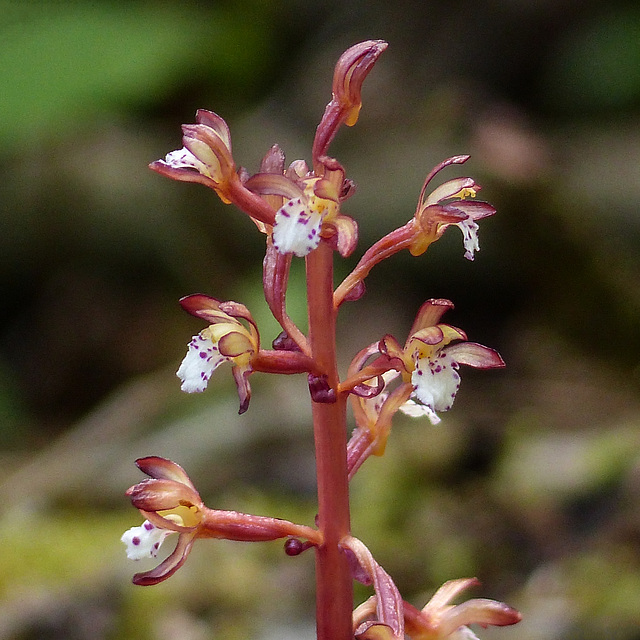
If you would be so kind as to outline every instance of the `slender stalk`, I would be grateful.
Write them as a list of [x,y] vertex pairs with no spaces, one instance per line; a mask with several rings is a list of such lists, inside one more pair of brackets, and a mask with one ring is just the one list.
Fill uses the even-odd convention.
[[413,218],[408,223],[386,235],[367,250],[354,269],[336,289],[334,299],[335,308],[339,307],[353,288],[366,277],[374,266],[398,252],[409,247],[416,237],[416,226]]
[[350,522],[346,444],[346,394],[338,394],[339,379],[337,369],[335,325],[337,313],[333,304],[333,250],[322,242],[306,259],[309,336],[312,355],[320,371],[327,375],[328,382],[336,395],[336,403],[312,403],[314,430],[318,500],[318,526],[323,534],[323,543],[316,551],[316,607],[318,640],[352,640],[351,618],[353,605],[352,579],[345,555],[338,544],[350,531]]

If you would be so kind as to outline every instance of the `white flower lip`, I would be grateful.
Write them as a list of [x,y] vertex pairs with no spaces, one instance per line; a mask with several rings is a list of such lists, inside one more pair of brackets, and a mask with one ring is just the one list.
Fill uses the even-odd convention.
[[140,560],[146,558],[155,558],[164,539],[169,535],[176,532],[159,528],[147,520],[142,525],[129,529],[122,535],[121,540],[126,546],[127,557],[132,560]]
[[292,253],[298,257],[304,257],[317,247],[320,241],[320,231],[323,218],[322,214],[315,210],[307,207],[302,198],[295,198],[285,203],[276,213],[273,231],[273,242],[279,253]]
[[469,218],[456,224],[460,229],[463,235],[463,243],[465,250],[465,257],[469,260],[474,260],[474,253],[480,250],[479,244],[478,233],[479,226],[473,219]]
[[[446,352],[441,351],[434,357],[428,357],[418,358],[411,379],[415,390],[413,395],[419,401],[420,405],[406,403],[401,409],[405,414],[415,417],[426,415],[433,424],[438,424],[440,419],[436,412],[448,411],[452,405],[460,385],[460,376],[457,370],[459,365]],[[417,408],[421,405],[422,409]]]
[[195,169],[204,175],[208,175],[207,168],[190,150],[185,147],[178,150],[175,150],[167,154],[164,160],[164,163],[174,168],[191,168]]
[[228,360],[226,356],[221,355],[217,346],[211,339],[203,337],[201,333],[194,336],[189,344],[187,353],[176,374],[182,381],[181,389],[188,393],[201,392],[205,390],[212,374],[219,365]]

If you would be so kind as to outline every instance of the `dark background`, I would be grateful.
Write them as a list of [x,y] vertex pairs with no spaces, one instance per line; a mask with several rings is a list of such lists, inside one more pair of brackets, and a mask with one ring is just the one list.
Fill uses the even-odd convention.
[[[421,607],[446,579],[476,575],[484,585],[472,595],[502,599],[521,609],[526,619],[515,629],[478,630],[479,637],[527,640],[640,639],[640,330],[640,9],[636,2],[487,0],[160,2],[0,2],[0,459],[3,463],[0,570],[0,638],[122,639],[313,638],[313,555],[287,559],[280,544],[198,543],[183,570],[157,588],[136,588],[128,581],[138,566],[126,560],[119,535],[140,520],[122,493],[141,477],[132,460],[149,453],[171,457],[185,467],[211,507],[235,509],[311,523],[314,515],[313,452],[304,379],[253,377],[252,407],[240,418],[229,367],[220,368],[205,395],[182,395],[174,373],[199,322],[181,312],[176,299],[194,291],[246,303],[259,321],[264,345],[278,333],[261,300],[262,237],[248,219],[203,187],[165,180],[145,166],[181,145],[179,124],[192,122],[196,108],[216,110],[230,124],[236,162],[255,172],[263,153],[277,141],[291,160],[309,157],[312,136],[330,94],[333,65],[342,51],[359,40],[381,37],[390,45],[365,83],[363,112],[355,129],[343,129],[330,149],[360,188],[344,209],[358,220],[361,240],[355,255],[337,270],[343,276],[369,244],[412,217],[424,176],[442,158],[466,152],[473,156],[461,172],[450,168],[444,178],[473,174],[499,213],[481,223],[480,250],[473,263],[464,260],[460,234],[454,228],[418,259],[402,253],[370,274],[367,297],[345,307],[340,326],[344,367],[359,348],[390,332],[402,342],[422,301],[445,296],[457,304],[447,320],[501,353],[509,366],[500,372],[463,371],[463,388],[440,426],[398,417],[384,458],[369,460],[353,482],[353,527],[413,604]],[[303,273],[295,268],[290,297],[291,313],[304,323]]]

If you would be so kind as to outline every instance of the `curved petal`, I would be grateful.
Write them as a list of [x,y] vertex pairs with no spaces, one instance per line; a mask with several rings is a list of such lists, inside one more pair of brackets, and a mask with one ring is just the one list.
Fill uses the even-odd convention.
[[220,312],[220,301],[212,297],[202,294],[193,294],[182,297],[179,301],[179,303],[186,312],[196,317],[203,318],[209,320],[211,313]]
[[429,346],[435,346],[443,343],[446,337],[442,329],[442,325],[435,325],[422,328],[411,335],[408,341],[408,345],[412,345],[413,348],[416,348],[415,342],[419,342]]
[[237,331],[228,331],[218,340],[218,348],[221,355],[230,358],[235,358],[243,354],[251,353],[255,350],[255,346],[253,342],[245,333]]
[[445,211],[450,209],[462,211],[475,221],[495,214],[496,210],[493,206],[486,202],[473,200],[464,200],[460,201],[454,202],[444,206]]
[[249,381],[249,376],[252,372],[251,366],[240,367],[242,366],[234,366],[232,369],[232,373],[235,381],[240,402],[239,410],[238,414],[242,414],[248,410],[251,397],[251,389]]
[[[202,125],[183,125],[183,142],[186,148],[199,162],[202,168],[198,168],[199,172],[209,177],[217,183],[224,182],[224,176],[223,167],[219,157],[207,142],[203,141],[197,134],[202,132]],[[222,142],[217,135],[211,134],[209,137],[217,140],[218,144],[222,147]],[[199,131],[195,127],[200,127]]]
[[129,488],[126,493],[135,507],[147,511],[155,511],[172,509],[181,505],[189,505],[202,506],[202,501],[197,491],[190,486],[173,480],[161,479],[147,479]]
[[481,369],[500,368],[505,366],[504,361],[498,352],[488,347],[472,342],[463,342],[449,346],[445,349],[446,353],[457,363]]
[[224,119],[215,113],[204,109],[198,109],[196,113],[196,122],[199,124],[205,125],[214,130],[221,139],[228,150],[231,151],[231,142],[230,131],[228,126]]
[[348,535],[341,542],[342,547],[351,551],[362,569],[372,579],[376,596],[376,614],[379,622],[390,627],[393,633],[392,637],[399,640],[404,640],[404,627],[403,602],[397,587],[390,576],[376,561],[368,548],[358,539]]
[[175,549],[162,563],[152,570],[135,574],[132,581],[137,585],[145,586],[157,584],[165,580],[175,573],[184,563],[191,549],[196,535],[181,534],[179,538]]
[[409,333],[410,337],[420,329],[438,324],[441,318],[446,311],[454,309],[454,304],[450,301],[446,299],[428,299],[419,309],[413,324]]
[[344,122],[348,127],[356,123],[361,106],[361,88],[364,80],[380,55],[388,47],[387,43],[381,40],[369,40],[352,46],[342,54],[337,63],[334,72],[332,88],[334,98],[345,110]]
[[443,615],[439,628],[444,638],[460,627],[472,624],[478,624],[483,627],[492,626],[506,626],[519,622],[522,617],[518,611],[504,603],[488,599],[472,599],[450,609]]
[[219,184],[206,174],[201,173],[194,167],[174,166],[163,160],[156,160],[148,165],[150,169],[166,177],[179,181],[199,183],[213,189],[217,189]]
[[387,334],[379,341],[379,352],[391,358],[400,360],[402,363],[404,360],[404,350],[394,336]]
[[245,187],[254,193],[261,195],[275,195],[284,197],[287,199],[293,199],[303,196],[303,189],[286,176],[270,173],[258,173],[249,178],[245,183]]
[[353,252],[357,245],[358,237],[358,227],[356,221],[351,217],[344,215],[338,215],[326,226],[333,227],[335,231],[334,235],[329,240],[331,246],[337,250],[342,257],[346,258]]
[[442,201],[443,200],[454,197],[464,189],[472,189],[477,188],[475,181],[469,177],[460,177],[458,178],[447,181],[439,186],[428,196],[424,202],[424,204],[428,206]]
[[450,580],[440,586],[422,610],[424,614],[431,615],[449,605],[451,601],[464,591],[472,587],[480,585],[479,579],[474,578],[462,578]]
[[140,470],[152,478],[171,480],[185,484],[195,490],[195,488],[187,474],[181,466],[171,460],[157,456],[147,456],[147,457],[136,459],[135,464]]

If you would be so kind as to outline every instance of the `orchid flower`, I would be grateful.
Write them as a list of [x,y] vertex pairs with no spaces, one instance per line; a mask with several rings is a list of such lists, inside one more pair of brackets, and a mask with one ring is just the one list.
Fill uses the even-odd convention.
[[150,168],[168,177],[182,181],[201,183],[214,189],[225,203],[230,203],[229,184],[236,176],[236,168],[232,156],[230,132],[226,122],[214,112],[201,109],[196,112],[196,125],[182,125],[184,147],[167,154],[164,160],[158,160],[150,164]]
[[477,220],[495,214],[495,209],[486,202],[466,200],[475,197],[480,187],[471,177],[461,177],[446,181],[425,197],[426,190],[433,177],[444,168],[452,164],[461,164],[467,161],[470,156],[464,155],[450,158],[437,165],[426,178],[419,199],[414,219],[418,232],[409,247],[411,254],[415,256],[423,254],[430,244],[441,237],[448,226],[455,225],[462,231],[466,259],[473,260],[475,251],[479,251],[478,228]]
[[[404,384],[412,386],[413,391],[408,402],[399,407],[404,413],[413,417],[427,416],[434,425],[441,421],[437,413],[450,410],[460,385],[460,376],[458,372],[460,364],[483,369],[503,367],[504,363],[499,354],[494,350],[479,344],[466,341],[467,337],[463,331],[450,325],[438,323],[440,319],[447,310],[454,308],[452,302],[441,299],[431,299],[423,304],[417,315],[404,348],[390,335],[385,336],[380,343],[380,351],[393,360],[401,375]],[[456,344],[450,345],[451,341],[461,341]]]
[[[182,390],[191,393],[204,391],[213,372],[224,362],[230,362],[240,398],[240,414],[248,408],[250,397],[248,377],[252,371],[252,357],[259,351],[259,335],[252,316],[245,306],[234,302],[221,302],[205,295],[196,294],[182,298],[180,302],[184,309],[195,316],[208,321],[210,325],[193,338],[189,344],[188,351],[177,372],[177,376],[182,380]],[[246,321],[246,325],[239,321],[238,318]]]
[[272,235],[273,245],[279,253],[304,257],[316,248],[323,238],[344,257],[351,254],[357,244],[357,225],[353,219],[340,213],[340,204],[354,193],[353,183],[345,178],[345,171],[337,160],[325,156],[319,159],[319,174],[310,172],[305,162],[300,160],[293,162],[283,175],[261,173],[250,177],[245,184],[247,188],[263,197],[282,196],[284,202],[275,213]]
[[274,210],[266,201],[254,194],[244,186],[243,182],[248,177],[245,170],[237,168],[233,159],[229,127],[222,117],[211,111],[201,109],[196,112],[196,124],[182,124],[183,140],[183,147],[167,154],[164,159],[154,161],[148,166],[153,170],[165,176],[179,181],[200,183],[214,190],[225,205],[233,203],[246,213],[261,229],[265,225],[273,225]]
[[169,536],[177,532],[178,539],[175,549],[165,560],[152,570],[136,574],[132,581],[139,585],[154,585],[168,578],[183,565],[196,538],[215,538],[249,542],[274,540],[282,538],[305,538],[310,546],[321,544],[322,536],[317,530],[285,520],[236,512],[210,509],[205,506],[197,490],[182,467],[169,459],[153,456],[136,460],[137,467],[151,477],[127,489],[127,493],[132,503],[146,519],[141,526],[133,527],[123,534],[121,539],[127,548],[127,556],[134,560],[156,557],[162,542]]
[[414,640],[478,640],[477,636],[469,629],[469,624],[478,624],[483,627],[492,626],[504,626],[514,624],[521,620],[521,613],[502,602],[488,599],[472,599],[458,605],[453,605],[449,602],[465,589],[480,584],[475,577],[448,581],[438,589],[426,606],[420,611],[408,603],[404,602],[405,632]]
[[478,227],[477,221],[495,213],[495,208],[486,202],[474,200],[480,187],[471,177],[462,177],[448,180],[426,195],[427,188],[435,176],[442,170],[451,165],[465,163],[469,158],[468,154],[449,158],[441,162],[429,173],[424,182],[414,216],[404,225],[390,232],[367,249],[356,266],[337,288],[334,293],[334,305],[337,309],[345,300],[357,299],[364,292],[364,281],[374,266],[407,248],[413,256],[418,256],[425,252],[430,245],[441,237],[449,226],[457,226],[462,232],[466,259],[473,260],[475,252],[479,250]]
[[137,560],[147,557],[155,557],[164,539],[174,533],[178,533],[178,542],[173,552],[159,565],[153,570],[136,574],[133,579],[134,584],[145,585],[156,584],[171,576],[185,561],[191,549],[202,522],[204,505],[197,491],[185,471],[177,464],[167,459],[156,457],[147,457],[136,461],[137,466],[151,478],[129,488],[127,494],[146,519],[142,525],[128,530],[121,538],[127,547],[127,556],[131,559]]

